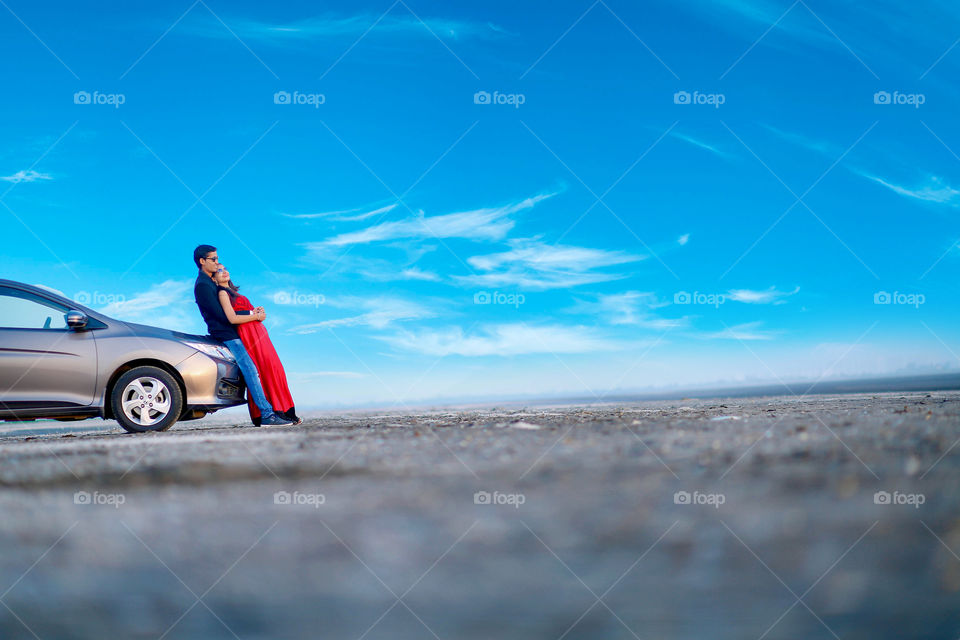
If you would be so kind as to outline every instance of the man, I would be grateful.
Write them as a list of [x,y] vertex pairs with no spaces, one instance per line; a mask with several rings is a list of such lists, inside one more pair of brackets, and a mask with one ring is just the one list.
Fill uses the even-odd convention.
[[[249,394],[261,412],[261,424],[267,426],[292,424],[292,420],[287,420],[276,414],[264,393],[256,367],[246,350],[235,328],[228,320],[218,297],[217,285],[212,278],[220,267],[216,248],[210,245],[199,245],[194,251],[193,260],[199,271],[194,290],[196,303],[207,326],[210,336],[223,342],[235,357],[243,375]],[[240,317],[247,321],[264,320],[265,312],[259,307],[252,315]]]

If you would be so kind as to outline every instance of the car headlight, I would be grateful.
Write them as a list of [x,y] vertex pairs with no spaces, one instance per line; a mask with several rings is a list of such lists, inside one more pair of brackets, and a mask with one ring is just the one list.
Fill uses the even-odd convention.
[[219,345],[213,345],[208,343],[190,342],[186,342],[187,345],[209,356],[224,360],[231,362],[235,362],[235,358],[227,347]]

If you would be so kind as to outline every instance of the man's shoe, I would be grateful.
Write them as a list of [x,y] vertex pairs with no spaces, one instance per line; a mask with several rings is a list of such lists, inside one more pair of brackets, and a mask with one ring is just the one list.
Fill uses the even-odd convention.
[[290,425],[293,423],[276,414],[262,420],[261,422],[262,426],[283,426]]

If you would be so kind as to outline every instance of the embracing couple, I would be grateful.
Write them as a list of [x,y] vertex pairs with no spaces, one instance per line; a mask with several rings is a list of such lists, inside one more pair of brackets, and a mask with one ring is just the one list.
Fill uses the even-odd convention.
[[194,250],[193,261],[199,271],[194,290],[196,302],[212,338],[222,341],[234,356],[243,375],[248,391],[248,403],[251,419],[255,426],[299,425],[303,420],[296,416],[295,409],[281,362],[262,322],[266,316],[263,306],[254,308],[247,298],[239,294],[225,267],[220,263],[216,247],[201,244]]

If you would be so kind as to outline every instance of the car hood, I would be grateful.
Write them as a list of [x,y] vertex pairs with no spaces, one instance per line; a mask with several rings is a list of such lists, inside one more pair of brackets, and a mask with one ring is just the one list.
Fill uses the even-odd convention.
[[221,347],[223,343],[207,335],[201,335],[189,334],[162,328],[130,322],[120,321],[114,320],[115,323],[122,325],[128,328],[132,334],[142,337],[148,337],[181,341],[187,341],[205,343]]

